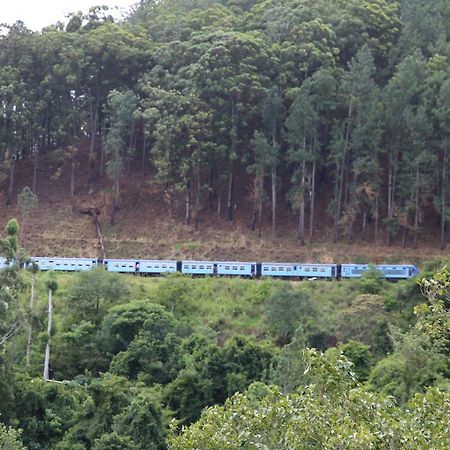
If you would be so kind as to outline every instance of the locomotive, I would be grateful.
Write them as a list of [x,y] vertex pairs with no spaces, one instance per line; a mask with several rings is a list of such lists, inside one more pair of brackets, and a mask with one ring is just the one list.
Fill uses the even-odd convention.
[[[402,264],[398,265],[386,264],[377,265],[361,264],[320,264],[293,262],[241,262],[190,260],[177,261],[173,260],[121,259],[70,258],[50,257],[34,257],[30,259],[37,265],[39,270],[45,271],[49,270],[73,272],[90,270],[97,267],[103,267],[107,272],[126,273],[141,275],[161,275],[169,273],[180,273],[193,276],[226,276],[256,278],[270,277],[284,279],[351,279],[360,278],[364,272],[372,268],[377,270],[385,279],[392,280],[408,279],[419,275],[419,270],[414,265]],[[0,258],[0,268],[5,267],[7,263],[6,258]]]

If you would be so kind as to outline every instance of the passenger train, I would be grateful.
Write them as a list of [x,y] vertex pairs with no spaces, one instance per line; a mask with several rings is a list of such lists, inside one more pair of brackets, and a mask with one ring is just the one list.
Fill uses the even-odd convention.
[[[177,261],[171,260],[123,259],[66,258],[52,257],[34,257],[30,259],[35,262],[39,270],[45,271],[49,270],[73,272],[90,270],[97,267],[102,267],[109,272],[126,273],[141,275],[159,275],[176,272],[193,276],[230,276],[254,278],[267,277],[290,279],[349,279],[360,278],[365,271],[374,268],[380,272],[385,279],[392,280],[407,279],[418,275],[419,271],[416,266],[407,264],[399,265],[383,264],[374,266],[366,264],[316,264],[293,262],[288,263],[250,262],[237,262],[190,260]],[[7,263],[5,258],[0,258],[0,268],[5,267]]]

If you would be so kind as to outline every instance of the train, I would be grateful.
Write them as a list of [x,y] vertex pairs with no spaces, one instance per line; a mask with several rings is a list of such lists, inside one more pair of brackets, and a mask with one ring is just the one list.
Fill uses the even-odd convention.
[[[381,276],[389,280],[395,280],[408,279],[419,275],[419,269],[413,265],[405,264],[396,265],[390,264],[373,265],[367,264],[322,264],[291,262],[255,262],[188,260],[177,261],[173,260],[117,259],[75,258],[45,257],[33,257],[29,260],[35,263],[39,270],[46,271],[52,270],[57,271],[76,272],[90,270],[102,266],[107,272],[124,273],[147,276],[155,276],[173,273],[180,273],[192,276],[224,276],[254,278],[305,279],[311,280],[320,279],[351,279],[360,278],[364,272],[372,268],[380,272]],[[6,258],[0,258],[0,269],[7,266]]]

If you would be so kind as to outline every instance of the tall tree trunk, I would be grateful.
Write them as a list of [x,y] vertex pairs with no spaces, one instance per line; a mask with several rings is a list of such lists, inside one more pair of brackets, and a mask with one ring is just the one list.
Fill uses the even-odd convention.
[[145,176],[145,172],[146,154],[146,145],[147,137],[145,131],[145,124],[144,127],[143,139],[142,154],[142,159],[141,163],[142,173],[142,177],[144,180]]
[[107,130],[103,129],[101,139],[100,158],[100,177],[103,177],[104,175],[105,163],[105,156],[106,150],[105,146],[106,142],[105,135],[106,137],[106,131]]
[[[305,245],[305,176],[306,164],[305,157],[303,157],[302,166],[301,184],[300,189],[300,196],[299,219],[299,224],[298,237],[301,245]],[[305,146],[304,149],[305,151]]]
[[90,184],[93,180],[93,172],[95,160],[95,143],[98,123],[99,107],[98,96],[94,104],[91,104],[90,125],[90,142],[89,147],[88,170],[88,181]]
[[365,241],[367,237],[366,234],[367,217],[367,213],[364,209],[362,221],[362,237],[364,241]]
[[26,365],[28,366],[30,365],[30,361],[32,349],[33,333],[33,319],[35,300],[35,288],[36,274],[37,273],[33,272],[31,282],[31,292],[29,309],[28,326],[28,336],[27,340],[26,359]]
[[232,221],[233,217],[233,193],[234,175],[232,169],[229,174],[228,191],[227,203],[226,220],[228,221]]
[[309,232],[309,241],[312,241],[313,237],[314,224],[315,202],[315,188],[316,166],[316,161],[315,157],[314,157],[312,169],[311,183],[310,204],[310,211]]
[[443,251],[446,246],[445,228],[446,226],[446,202],[447,176],[448,154],[448,143],[446,142],[444,147],[443,160],[442,170],[441,191],[441,242],[440,246]]
[[271,183],[272,205],[272,238],[274,238],[276,234],[276,217],[277,201],[276,182],[277,180],[276,165],[277,164],[273,163],[271,169]]
[[188,179],[186,183],[185,196],[185,222],[188,226],[190,224],[191,216],[191,187],[190,182]]
[[112,226],[113,225],[115,224],[115,218],[118,208],[119,210],[120,189],[119,178],[119,174],[116,174],[115,177],[114,196],[112,209],[110,222]]
[[131,130],[127,155],[127,174],[129,177],[130,173],[131,167],[132,154],[132,150],[134,145],[135,135],[135,122],[133,119]]
[[376,246],[378,242],[379,226],[379,197],[378,192],[375,197],[375,221],[374,240]]
[[387,222],[387,226],[386,243],[389,247],[392,243],[393,235],[393,214],[395,203],[394,204],[395,187],[396,177],[397,161],[397,157],[398,153],[397,146],[397,142],[396,145],[395,150],[391,151],[389,158],[388,186],[388,199]]
[[258,215],[258,236],[261,237],[262,235],[262,212],[263,208],[264,182],[264,178],[262,175],[259,181],[259,194]]
[[208,181],[208,188],[207,199],[206,210],[209,211],[211,210],[212,206],[213,185],[213,170],[211,166],[209,170]]
[[197,160],[196,171],[196,187],[195,208],[195,213],[194,224],[195,230],[198,230],[200,217],[199,219],[201,192],[200,168],[200,164]]
[[9,183],[7,197],[7,205],[10,205],[12,201],[12,197],[14,182],[15,170],[16,160],[13,158],[11,162],[10,168],[9,179]]
[[419,195],[420,191],[419,178],[420,171],[419,173],[419,165],[417,162],[416,167],[416,182],[415,203],[415,210],[414,231],[414,235],[413,244],[414,248],[417,248],[417,237],[418,233],[419,215]]
[[37,173],[38,157],[39,151],[39,147],[37,144],[35,148],[34,158],[33,177],[33,181],[32,188],[33,192],[36,192]]
[[344,187],[344,182],[346,170],[346,166],[347,152],[350,136],[350,125],[352,116],[353,102],[351,98],[350,101],[347,117],[346,131],[343,151],[338,184],[337,201],[335,216],[334,221],[334,242],[337,242],[339,239],[339,222],[341,213],[342,203],[342,199]]
[[71,197],[74,197],[75,189],[75,167],[76,165],[75,160],[73,157],[71,160],[71,172],[70,185],[70,189]]
[[52,291],[50,288],[48,295],[48,328],[47,332],[48,334],[45,354],[44,367],[43,375],[44,381],[48,381],[49,379],[50,352],[51,338],[52,322],[53,304]]

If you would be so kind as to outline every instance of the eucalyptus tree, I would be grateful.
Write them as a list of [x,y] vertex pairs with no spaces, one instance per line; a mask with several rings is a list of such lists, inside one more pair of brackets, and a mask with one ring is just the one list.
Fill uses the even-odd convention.
[[222,166],[228,180],[226,216],[226,220],[232,220],[234,205],[233,191],[237,166],[242,157],[241,152],[248,147],[260,119],[260,100],[272,71],[271,64],[275,62],[271,57],[269,50],[263,41],[248,33],[227,32],[207,33],[195,39],[189,52],[196,55],[197,61],[193,62],[179,74],[192,79],[196,91],[201,99],[213,111],[213,132],[216,144],[224,155]]
[[447,72],[446,77],[440,86],[437,101],[436,109],[433,111],[436,117],[438,122],[441,153],[440,161],[441,165],[440,188],[440,192],[437,200],[439,204],[436,209],[438,209],[441,217],[441,222],[440,241],[441,249],[444,249],[446,245],[446,228],[450,217],[448,193],[449,179],[449,175],[450,129],[450,76]]
[[[311,80],[306,80],[298,91],[289,111],[289,115],[286,121],[286,138],[289,145],[287,156],[289,162],[294,165],[293,175],[291,180],[292,184],[289,194],[290,201],[293,208],[299,211],[298,230],[298,238],[302,246],[305,242],[305,205],[308,198],[312,192],[308,188],[311,183],[308,179],[310,175],[314,176],[314,169],[309,168],[315,161],[317,126],[318,119],[311,90]],[[310,212],[312,215],[312,206]]]
[[113,202],[111,214],[111,224],[115,223],[115,215],[119,207],[120,193],[120,180],[123,172],[125,160],[130,157],[133,151],[132,143],[133,143],[132,137],[134,132],[134,119],[138,104],[137,96],[131,91],[120,92],[118,91],[112,91],[108,96],[106,111],[109,116],[109,128],[106,137],[105,148],[109,159],[107,162],[107,173],[113,179],[114,185]]
[[264,188],[264,184],[268,169],[271,165],[271,156],[272,150],[271,146],[263,132],[256,130],[251,145],[253,155],[253,163],[247,166],[247,171],[254,176],[251,196],[253,203],[253,207],[251,228],[253,232],[258,226],[258,236],[261,237],[262,233],[262,216],[265,193]]
[[[191,221],[192,202],[196,229],[199,223],[200,200],[203,189],[202,175],[203,169],[208,157],[212,158],[216,147],[212,142],[211,113],[207,107],[195,94],[187,92],[186,94],[173,90],[168,91],[148,85],[143,90],[146,96],[142,102],[144,126],[148,123],[153,129],[152,135],[154,142],[152,150],[152,160],[157,170],[156,179],[163,186],[165,191],[164,195],[170,215],[172,214],[172,197],[174,192],[183,192],[185,200],[185,221],[188,225]],[[193,192],[196,197],[193,203],[192,199]]]
[[[374,80],[375,68],[372,55],[368,47],[364,46],[350,63],[348,71],[344,74],[341,83],[341,98],[346,111],[343,119],[335,121],[330,158],[335,168],[335,195],[332,205],[334,212],[334,240],[338,241],[340,234],[340,226],[344,224],[349,238],[351,238],[353,225],[365,202],[368,206],[378,208],[377,200],[379,196],[378,174],[379,168],[378,156],[381,133],[381,129],[377,111],[379,107],[378,90]],[[367,212],[363,210],[363,229],[367,218]]]
[[280,139],[281,129],[284,117],[284,111],[281,93],[278,87],[274,86],[267,91],[262,107],[262,120],[266,136],[270,145],[270,151],[269,156],[270,164],[271,186],[272,218],[272,237],[275,237],[276,231],[277,203],[277,169],[281,158],[280,151],[281,146]]

